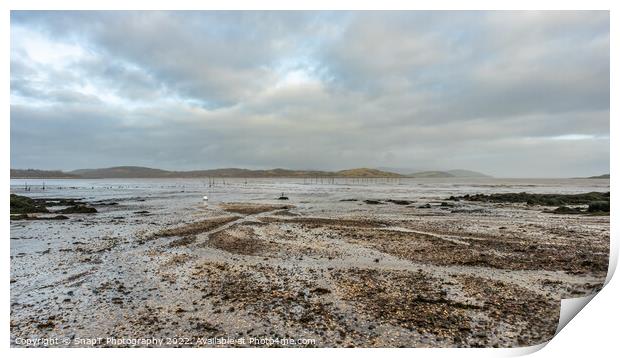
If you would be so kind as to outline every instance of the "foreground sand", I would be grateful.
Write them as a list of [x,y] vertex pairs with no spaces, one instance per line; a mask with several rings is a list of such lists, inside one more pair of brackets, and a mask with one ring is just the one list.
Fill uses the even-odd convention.
[[[167,208],[155,208],[136,200],[98,210],[97,214],[75,215],[68,221],[13,222],[11,234],[11,345],[17,345],[25,339],[58,337],[62,346],[115,346],[106,337],[163,338],[163,345],[222,346],[291,345],[290,338],[300,345],[324,347],[528,346],[550,340],[556,329],[561,298],[584,296],[601,288],[606,274],[609,248],[609,216],[541,214],[542,208],[503,204],[433,203],[429,208],[384,201],[376,205],[357,198],[317,207],[293,200],[196,205],[175,216]],[[216,337],[244,340],[213,342]],[[139,345],[158,346],[150,341]]]

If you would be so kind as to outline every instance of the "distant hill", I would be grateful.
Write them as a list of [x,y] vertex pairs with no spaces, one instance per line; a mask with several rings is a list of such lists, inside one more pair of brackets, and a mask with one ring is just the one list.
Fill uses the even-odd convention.
[[402,177],[402,175],[396,173],[378,170],[379,169],[360,168],[356,169],[343,170],[336,172],[336,175],[342,177]]
[[118,167],[96,169],[81,169],[68,172],[71,174],[83,178],[162,178],[169,177],[172,172],[163,170],[143,167],[131,166],[120,166]]
[[78,178],[78,176],[67,173],[57,170],[48,170],[26,169],[10,169],[10,178],[16,179],[25,178],[40,178],[44,179],[47,178],[51,179],[56,178]]
[[440,171],[425,171],[413,173],[408,175],[409,177],[418,178],[451,178],[455,177],[460,178],[478,178],[491,177],[485,174],[473,171],[460,169],[454,169],[456,170]]
[[[350,169],[339,171],[291,170],[279,168],[264,170],[255,170],[236,168],[230,168],[203,170],[183,171],[170,171],[145,167],[131,166],[120,166],[118,167],[92,169],[81,169],[68,172],[54,171],[43,171],[31,170],[25,171],[15,170],[11,170],[11,178],[81,178],[85,179],[108,178],[197,178],[216,177],[259,178],[282,177],[377,177],[401,177],[400,174],[373,169],[365,168]],[[46,175],[39,173],[47,173]]]
[[235,177],[239,178],[248,177],[260,178],[279,177],[319,177],[334,176],[334,172],[305,170],[290,170],[278,168],[266,170],[255,170],[236,168],[226,168],[222,169],[201,170],[180,172],[172,172],[171,177],[178,177],[194,178],[199,177]]
[[415,173],[419,172],[424,171],[423,169],[413,168],[393,167],[377,167],[374,169],[377,169],[383,171],[395,173],[403,175],[407,175],[411,173]]
[[80,169],[67,172],[30,169],[25,170],[11,169],[11,178],[81,178],[86,179],[109,178],[202,178],[213,177],[260,178],[283,177],[337,177],[372,178],[394,178],[401,177],[424,178],[480,178],[489,176],[478,172],[460,169],[441,171],[421,171],[407,175],[403,175],[395,172],[370,168],[359,168],[336,171],[302,170],[292,170],[280,168],[260,170],[255,170],[239,168],[226,168],[202,170],[180,171],[173,171],[137,166],[116,166],[118,167],[87,169]]
[[491,177],[491,176],[478,172],[469,170],[457,169],[453,169],[455,170],[450,170],[446,172],[455,176],[455,177],[470,178],[474,178]]
[[587,177],[587,179],[610,179],[610,174],[602,174],[602,175]]
[[407,175],[410,177],[417,178],[445,178],[454,177],[456,176],[449,173],[450,172],[442,171],[421,171],[423,172],[418,172]]

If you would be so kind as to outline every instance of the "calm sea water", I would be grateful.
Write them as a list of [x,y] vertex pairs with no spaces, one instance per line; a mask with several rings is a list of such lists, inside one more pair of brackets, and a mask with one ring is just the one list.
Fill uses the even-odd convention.
[[[210,202],[235,201],[256,201],[271,200],[283,194],[292,198],[309,202],[319,202],[327,199],[362,198],[441,199],[453,195],[481,193],[516,192],[545,193],[578,193],[594,191],[609,191],[610,184],[608,179],[499,179],[491,178],[399,179],[392,180],[380,179],[337,179],[333,182],[328,180],[295,178],[246,179],[242,178],[218,178],[210,186],[209,179],[11,179],[11,192],[36,197],[72,197],[93,200],[171,199],[196,201],[208,194]],[[27,185],[31,191],[25,190]]]

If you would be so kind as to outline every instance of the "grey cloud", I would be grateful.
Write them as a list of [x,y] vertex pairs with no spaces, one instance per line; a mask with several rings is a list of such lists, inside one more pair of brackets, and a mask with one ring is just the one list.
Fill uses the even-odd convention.
[[[447,168],[462,167],[501,176],[576,176],[609,172],[609,12],[11,12],[12,28],[25,28],[48,39],[81,47],[85,55],[56,66],[41,65],[20,46],[29,38],[15,38],[11,48],[11,163],[13,167],[69,168],[131,164],[176,169],[189,169],[230,166],[335,169],[357,166]],[[553,138],[580,134],[569,141]]]

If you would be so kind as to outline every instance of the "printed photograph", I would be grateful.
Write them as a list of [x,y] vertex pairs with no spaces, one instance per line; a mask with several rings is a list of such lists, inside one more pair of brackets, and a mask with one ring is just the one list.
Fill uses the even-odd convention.
[[604,287],[610,259],[610,11],[67,11],[11,10],[10,19],[10,224],[10,346],[24,348],[55,347],[331,348],[530,347],[550,341],[558,329],[561,299],[592,296]]

